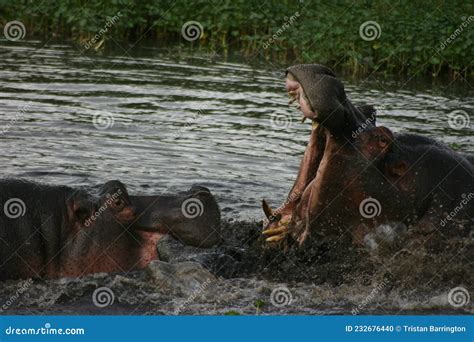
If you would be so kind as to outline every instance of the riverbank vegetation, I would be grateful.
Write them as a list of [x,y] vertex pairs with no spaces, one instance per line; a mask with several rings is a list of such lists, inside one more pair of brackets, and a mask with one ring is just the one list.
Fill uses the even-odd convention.
[[[52,39],[72,39],[87,50],[93,51],[106,47],[112,41],[128,41],[133,44],[143,40],[153,40],[158,45],[180,43],[218,52],[239,51],[252,58],[263,58],[270,62],[319,62],[359,75],[375,72],[410,76],[419,75],[462,77],[467,78],[472,77],[472,64],[474,33],[474,7],[472,2],[459,0],[447,1],[404,1],[384,0],[380,1],[240,0],[158,0],[88,0],[41,1],[25,0],[0,0],[1,25],[17,19],[25,25],[27,39],[38,37],[45,41]],[[186,22],[190,26],[187,34],[183,26]]]

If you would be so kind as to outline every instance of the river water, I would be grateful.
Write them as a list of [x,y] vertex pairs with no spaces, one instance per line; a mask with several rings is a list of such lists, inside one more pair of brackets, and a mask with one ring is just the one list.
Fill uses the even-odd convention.
[[[0,156],[3,177],[21,177],[51,184],[91,187],[111,179],[121,179],[135,194],[153,194],[183,190],[194,184],[206,185],[217,197],[226,220],[257,220],[261,218],[260,199],[265,198],[276,206],[283,201],[295,177],[310,131],[310,124],[301,124],[296,108],[288,108],[281,67],[236,56],[227,58],[204,53],[146,46],[88,55],[72,46],[23,42],[0,42],[0,137],[2,149]],[[289,264],[288,268],[301,268],[301,274],[313,275],[311,282],[268,277],[259,274],[241,278],[218,279],[196,295],[170,291],[147,277],[145,271],[122,275],[91,275],[81,279],[35,280],[21,296],[15,295],[25,285],[16,281],[5,282],[0,289],[0,303],[10,303],[14,294],[15,302],[5,313],[35,314],[82,313],[172,314],[185,303],[185,314],[224,314],[233,310],[245,314],[354,314],[355,307],[362,314],[448,313],[473,314],[472,304],[458,308],[449,303],[450,289],[467,288],[472,291],[472,238],[453,242],[443,255],[431,255],[423,250],[407,250],[399,246],[390,258],[366,257],[355,261],[364,267],[350,272],[351,252],[344,249],[332,251],[338,260],[316,261],[314,269]],[[378,109],[378,122],[397,132],[414,132],[439,139],[464,152],[474,152],[473,127],[474,93],[470,84],[387,79],[376,77],[357,79],[342,76],[348,94],[355,103],[374,104]],[[106,309],[98,309],[91,299],[96,288],[105,286],[114,291],[115,304]],[[291,305],[280,308],[270,305],[272,292],[283,287],[289,291]],[[460,128],[451,126],[449,117],[460,113],[472,121]],[[243,233],[241,223],[233,223],[227,231],[229,236]],[[265,302],[263,309],[256,309],[256,301]],[[343,279],[332,283],[324,279]]]
[[[152,194],[186,189],[195,182],[207,186],[216,194],[226,219],[252,219],[261,217],[260,200],[265,197],[275,205],[282,203],[293,181],[309,135],[310,124],[300,124],[300,116],[295,109],[288,106],[281,68],[236,57],[226,59],[222,56],[195,52],[144,47],[92,55],[68,45],[45,45],[34,42],[0,43],[0,136],[3,152],[0,156],[3,177],[22,177],[48,183],[87,187],[112,179],[120,179],[135,193]],[[344,79],[347,91],[353,102],[375,104],[379,109],[379,122],[395,131],[410,131],[437,138],[464,151],[474,151],[472,128],[454,129],[449,127],[448,114],[461,110],[472,113],[474,102],[472,87],[445,82],[434,86],[428,82],[396,81],[371,77],[367,79]]]

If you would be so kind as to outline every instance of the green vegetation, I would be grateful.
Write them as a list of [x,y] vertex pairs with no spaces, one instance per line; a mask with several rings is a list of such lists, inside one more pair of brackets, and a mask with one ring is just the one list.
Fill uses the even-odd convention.
[[449,144],[449,145],[453,150],[457,151],[461,150],[461,145],[457,144],[459,143],[454,142],[452,143]]
[[[474,3],[466,0],[440,1],[399,1],[393,0],[371,1],[265,0],[143,0],[47,0],[43,1],[25,0],[0,0],[1,25],[12,20],[20,20],[27,27],[27,37],[60,38],[71,38],[83,45],[90,41],[104,27],[105,23],[119,13],[119,17],[92,46],[97,49],[112,38],[117,41],[128,40],[134,44],[138,39],[151,39],[160,45],[177,42],[220,52],[241,51],[249,57],[264,58],[273,63],[319,62],[357,74],[364,74],[372,72],[409,75],[420,74],[436,76],[446,74],[455,77],[471,77],[474,34]],[[203,33],[200,39],[191,42],[184,39],[181,34],[183,23],[196,20],[203,26]],[[362,39],[359,33],[360,26],[366,21],[375,21],[380,27],[380,37],[370,41]],[[451,42],[446,41],[450,37],[454,37]]]
[[240,316],[240,313],[239,312],[234,310],[232,310],[225,312],[224,315],[227,316]]
[[261,300],[262,299],[257,299],[254,304],[256,309],[256,315],[260,315],[259,314],[262,308],[266,305],[265,301]]

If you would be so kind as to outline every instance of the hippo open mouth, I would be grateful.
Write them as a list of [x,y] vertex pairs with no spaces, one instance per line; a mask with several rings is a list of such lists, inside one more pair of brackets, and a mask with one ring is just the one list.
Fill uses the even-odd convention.
[[308,144],[305,150],[304,156],[300,166],[297,178],[291,190],[285,203],[278,209],[273,211],[264,199],[262,202],[263,210],[268,220],[267,227],[262,233],[267,236],[266,242],[277,242],[284,239],[292,228],[297,224],[295,212],[301,213],[307,212],[310,205],[312,189],[314,189],[318,181],[318,174],[324,173],[324,167],[321,166],[324,156],[330,159],[331,154],[336,152],[328,148],[329,139],[331,135],[324,126],[318,124],[314,117],[312,120],[312,128]]
[[[310,220],[308,215],[314,217],[321,209],[322,197],[331,182],[328,178],[328,164],[336,164],[334,157],[341,153],[341,146],[353,140],[354,132],[363,127],[367,128],[375,126],[375,109],[371,106],[354,107],[346,96],[343,85],[328,67],[315,65],[297,65],[287,69],[285,83],[289,98],[289,105],[296,103],[296,107],[303,113],[303,122],[307,119],[312,120],[312,131],[299,170],[297,178],[284,205],[276,211],[271,210],[267,203],[263,200],[263,208],[269,222],[263,234],[267,236],[266,241],[273,242],[283,240],[287,235],[289,229],[294,231],[296,226],[303,227],[303,231],[307,230]],[[304,236],[300,236],[299,240],[305,240]]]

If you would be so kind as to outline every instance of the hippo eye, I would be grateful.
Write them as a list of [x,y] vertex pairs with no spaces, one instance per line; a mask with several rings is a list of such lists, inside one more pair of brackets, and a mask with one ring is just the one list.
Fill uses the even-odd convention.
[[123,203],[122,199],[118,198],[114,201],[114,205],[117,207],[120,207]]

